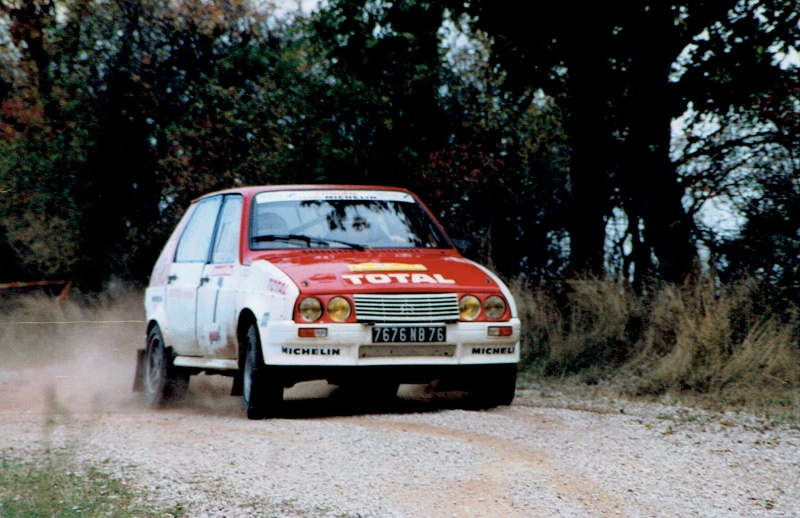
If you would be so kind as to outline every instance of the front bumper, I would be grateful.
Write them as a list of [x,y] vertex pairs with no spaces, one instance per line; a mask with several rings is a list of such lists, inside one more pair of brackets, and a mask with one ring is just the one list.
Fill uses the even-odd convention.
[[[373,343],[372,325],[362,324],[297,324],[292,321],[263,321],[260,329],[264,364],[278,366],[329,367],[430,366],[486,365],[518,363],[520,356],[520,324],[518,318],[503,322],[463,322],[444,324],[445,340],[440,342],[384,343]],[[490,327],[495,328],[501,327],[507,336],[490,336]],[[304,333],[324,335],[300,338],[301,330],[324,330]]]

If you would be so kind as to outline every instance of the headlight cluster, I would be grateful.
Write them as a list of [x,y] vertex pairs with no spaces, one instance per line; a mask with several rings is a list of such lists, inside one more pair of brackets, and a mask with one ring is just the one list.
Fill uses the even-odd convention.
[[[347,298],[340,296],[333,296],[325,302],[325,298],[320,299],[314,296],[309,296],[302,299],[298,306],[298,313],[301,320],[309,323],[318,321],[324,317],[333,322],[345,322],[350,318],[353,312],[351,303]],[[465,321],[474,321],[482,317],[487,320],[500,320],[505,314],[508,305],[502,296],[491,295],[482,300],[478,296],[467,294],[460,297],[459,302],[459,317]]]
[[463,295],[459,301],[459,311],[461,319],[468,321],[472,321],[480,317],[482,310],[485,317],[490,320],[496,320],[502,318],[506,311],[506,301],[501,297],[496,295],[492,295],[486,298],[482,305],[479,298],[473,295]]
[[334,322],[344,322],[350,317],[352,310],[350,302],[345,297],[336,296],[329,299],[326,306],[317,297],[307,297],[302,300],[298,307],[298,312],[302,320],[309,322],[314,322],[318,320],[323,316],[324,308],[327,312],[327,316]]

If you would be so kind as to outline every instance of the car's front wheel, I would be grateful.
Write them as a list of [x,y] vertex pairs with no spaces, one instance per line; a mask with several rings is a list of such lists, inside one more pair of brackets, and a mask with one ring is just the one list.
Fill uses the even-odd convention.
[[259,334],[255,324],[250,324],[244,337],[246,342],[246,354],[243,368],[242,387],[243,403],[248,419],[262,419],[277,416],[283,400],[283,384],[275,376],[271,376],[270,369],[264,363]]
[[173,366],[173,357],[164,342],[159,326],[154,326],[148,334],[147,345],[144,356],[144,389],[147,405],[151,408],[161,408],[170,403],[176,402],[183,398],[188,390],[189,380],[189,375]]

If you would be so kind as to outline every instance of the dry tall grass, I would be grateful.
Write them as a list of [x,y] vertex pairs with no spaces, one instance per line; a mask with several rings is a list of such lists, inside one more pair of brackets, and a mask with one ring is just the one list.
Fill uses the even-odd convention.
[[591,279],[575,280],[565,283],[555,295],[526,287],[520,280],[512,284],[523,322],[523,361],[528,370],[542,376],[574,376],[578,380],[614,379],[621,393],[632,396],[676,398],[698,404],[767,411],[800,418],[800,348],[798,341],[799,310],[782,303],[780,310],[765,303],[764,288],[753,280],[726,287],[717,286],[712,277],[699,275],[682,286],[664,285],[649,295],[639,296],[620,283]]
[[638,324],[642,310],[641,303],[628,288],[617,283],[587,279],[579,279],[564,283],[562,292],[558,298],[542,289],[529,289],[520,280],[511,284],[519,306],[524,333],[523,342],[523,363],[548,375],[565,375],[586,369],[619,364],[627,359],[631,351],[631,334]]

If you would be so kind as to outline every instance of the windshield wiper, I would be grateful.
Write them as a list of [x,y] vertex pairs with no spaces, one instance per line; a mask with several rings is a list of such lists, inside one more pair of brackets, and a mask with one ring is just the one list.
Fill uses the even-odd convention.
[[340,244],[345,246],[351,248],[361,251],[365,250],[366,247],[362,245],[334,239],[329,239],[323,240],[319,239],[318,242],[330,244],[331,243]]
[[365,249],[362,245],[336,240],[326,240],[318,238],[297,234],[289,234],[285,235],[267,235],[255,236],[251,238],[251,241],[256,243],[261,242],[272,242],[279,241],[283,242],[294,241],[303,241],[309,248],[313,244],[326,246],[329,247],[331,243],[341,244],[347,247],[362,251]]

